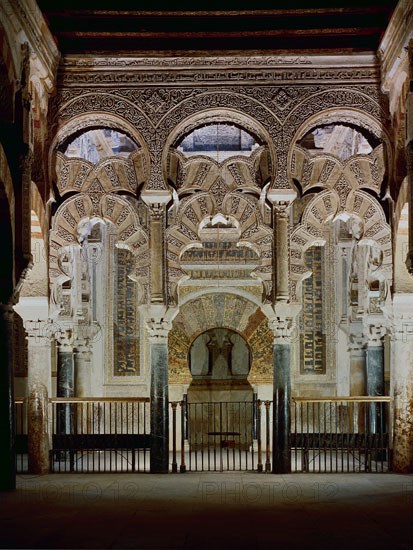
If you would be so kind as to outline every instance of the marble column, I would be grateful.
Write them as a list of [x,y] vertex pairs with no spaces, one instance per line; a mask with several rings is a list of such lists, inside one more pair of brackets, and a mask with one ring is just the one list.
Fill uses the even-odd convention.
[[[57,359],[57,386],[56,393],[57,397],[63,397],[67,398],[74,397],[74,359],[73,346],[68,337],[62,337],[59,341]],[[64,434],[70,434],[72,426],[71,415],[71,409],[70,404],[59,404],[57,408],[57,433]]]
[[274,203],[274,218],[275,240],[275,298],[277,302],[282,301],[287,301],[289,298],[288,275],[288,241],[289,203],[285,202],[280,203]]
[[400,473],[413,473],[413,314],[413,294],[400,296],[396,294],[393,299],[393,306],[397,314],[392,324],[391,337],[391,393],[394,399],[393,405],[394,409],[393,432],[393,471]]
[[24,325],[27,332],[28,346],[28,460],[30,473],[40,475],[49,473],[49,445],[48,412],[48,400],[51,388],[51,340],[45,332],[46,324],[34,321],[26,321]]
[[350,335],[349,351],[350,355],[350,385],[349,392],[350,396],[362,396],[366,395],[366,339],[362,336]]
[[12,306],[5,304],[0,304],[0,446],[1,450],[0,455],[0,490],[14,490],[16,486],[15,453],[14,407],[13,374],[13,358],[12,354],[13,330],[13,318],[14,312]]
[[150,415],[151,437],[150,462],[150,469],[151,473],[168,473],[169,469],[169,402],[168,379],[168,335],[171,325],[163,320],[157,320],[151,319],[147,324],[149,338],[150,348],[151,384],[151,404]]
[[91,397],[91,361],[92,355],[87,341],[83,340],[76,343],[74,351],[74,394],[78,397]]
[[25,330],[27,335],[28,365],[28,455],[29,471],[34,474],[41,475],[49,472],[49,447],[48,400],[51,393],[51,340],[54,336],[49,333],[48,315],[49,311],[48,296],[32,296],[24,297],[20,296],[18,303],[13,307],[23,320]]
[[274,334],[273,354],[274,362],[273,401],[273,453],[272,472],[278,474],[287,473],[291,473],[291,450],[290,433],[291,423],[290,412],[291,390],[291,351],[290,328],[288,321],[272,321],[272,326]]
[[274,246],[274,260],[275,264],[274,279],[274,295],[276,303],[285,302],[289,300],[289,250],[288,246],[290,202],[289,200],[279,200],[279,196],[270,192],[268,196],[273,203]]
[[[366,388],[368,396],[384,396],[384,357],[383,338],[385,330],[383,326],[379,325],[370,325],[369,328],[366,352]],[[370,406],[370,432],[375,433],[379,433],[383,432],[385,419],[381,413],[382,409],[372,403]]]
[[166,205],[171,199],[171,194],[167,191],[144,191],[142,194],[142,200],[148,205],[150,216],[150,245],[151,267],[151,304],[162,304],[166,302],[165,289],[165,259],[164,236],[166,209]]

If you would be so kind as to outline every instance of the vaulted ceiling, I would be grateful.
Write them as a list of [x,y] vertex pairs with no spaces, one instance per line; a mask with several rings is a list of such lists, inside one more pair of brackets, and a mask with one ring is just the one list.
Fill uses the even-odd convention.
[[172,54],[251,53],[284,54],[372,52],[376,50],[398,0],[334,0],[265,2],[260,0],[251,1],[250,9],[245,9],[245,3],[236,2],[194,1],[192,9],[188,9],[189,2],[172,1],[166,10],[165,3],[157,0],[135,2],[124,0],[61,0],[52,2],[48,0],[37,0],[61,51],[65,53],[111,53],[120,52],[140,54]]

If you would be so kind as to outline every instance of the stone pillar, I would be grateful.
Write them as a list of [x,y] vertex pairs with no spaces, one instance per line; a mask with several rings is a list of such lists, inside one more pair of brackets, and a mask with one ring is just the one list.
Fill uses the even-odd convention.
[[[57,359],[57,388],[56,393],[57,397],[63,397],[67,398],[74,397],[74,359],[73,346],[70,337],[67,333],[63,333],[59,339]],[[70,404],[59,404],[56,411],[57,417],[57,433],[64,434],[70,434],[72,426],[71,411]]]
[[288,243],[289,221],[289,214],[288,203],[275,203],[275,232],[276,239],[275,243],[276,257],[276,301],[287,301],[289,298],[289,264]]
[[29,471],[34,474],[41,475],[49,472],[49,449],[48,400],[51,393],[51,339],[55,336],[48,331],[48,318],[49,308],[47,296],[37,296],[35,297],[20,297],[18,302],[14,308],[23,321],[27,336],[28,348],[28,453]]
[[87,340],[76,341],[74,352],[74,394],[78,397],[91,397],[91,361],[92,355]]
[[393,471],[400,473],[413,473],[413,313],[413,295],[396,295],[393,299],[393,307],[397,316],[393,319],[391,335],[391,393],[394,399],[393,405],[394,409],[393,434]]
[[350,396],[365,396],[367,391],[366,384],[366,341],[363,335],[350,335],[349,351],[350,355]]
[[273,204],[274,246],[274,263],[275,267],[274,278],[274,296],[276,303],[289,301],[289,209],[291,201],[295,198],[295,193],[291,190],[290,194],[281,193],[272,189],[268,194],[268,198]]
[[166,205],[171,200],[171,194],[167,191],[146,191],[142,193],[142,200],[149,206],[150,214],[150,244],[151,266],[151,303],[156,304],[160,304],[165,303],[166,299],[165,292],[165,257],[164,236]]
[[33,321],[26,321],[24,325],[27,332],[28,346],[28,460],[30,473],[40,475],[49,473],[49,444],[48,421],[48,400],[51,389],[51,341],[45,331],[47,325],[43,322]]
[[272,472],[278,474],[291,472],[291,453],[290,430],[291,424],[290,411],[291,389],[291,356],[290,321],[279,319],[271,322],[274,335],[273,353],[274,361],[273,404],[273,455]]
[[[386,329],[380,325],[369,325],[368,337],[366,351],[366,388],[368,396],[384,396],[384,358],[383,337]],[[370,432],[375,433],[382,433],[385,419],[380,414],[381,409],[372,404],[370,405]]]
[[150,348],[151,384],[151,407],[150,414],[151,438],[150,461],[150,469],[151,473],[168,473],[169,469],[169,402],[168,379],[168,335],[171,325],[162,319],[152,319],[147,324],[149,338]]
[[0,490],[14,490],[16,486],[15,453],[14,407],[13,374],[12,340],[13,336],[13,316],[14,314],[12,306],[5,304],[0,304],[0,450]]

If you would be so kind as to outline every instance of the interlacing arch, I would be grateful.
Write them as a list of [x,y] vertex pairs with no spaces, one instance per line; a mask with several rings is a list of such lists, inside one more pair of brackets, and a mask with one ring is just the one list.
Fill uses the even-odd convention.
[[266,295],[271,291],[271,266],[273,239],[272,231],[264,223],[256,200],[239,192],[226,192],[224,183],[222,182],[216,194],[212,193],[198,193],[181,201],[176,222],[166,231],[169,292],[172,298],[176,295],[176,288],[179,281],[185,274],[181,269],[180,258],[183,251],[191,244],[201,244],[199,230],[202,222],[219,214],[235,219],[239,225],[240,241],[245,241],[252,244],[257,244],[256,249],[260,251],[261,260],[260,265],[255,271],[264,284]]
[[305,263],[304,254],[309,247],[316,245],[323,245],[325,241],[326,222],[332,221],[340,216],[346,215],[357,218],[361,221],[361,234],[358,240],[359,245],[375,243],[382,253],[382,261],[377,273],[390,283],[392,279],[392,250],[391,229],[386,220],[383,210],[377,200],[364,191],[354,191],[350,188],[343,185],[330,190],[323,191],[313,198],[306,207],[300,224],[294,230],[291,235],[290,257],[291,285],[291,292],[293,301],[297,301],[297,290],[302,280],[311,275]]
[[80,193],[66,200],[59,208],[54,216],[50,236],[50,261],[49,278],[52,289],[69,278],[61,266],[60,257],[62,249],[67,246],[80,245],[87,236],[88,230],[88,225],[93,218],[98,218],[109,221],[115,226],[117,238],[117,244],[131,251],[135,257],[136,267],[132,274],[144,286],[148,283],[149,267],[148,236],[145,229],[141,226],[136,210],[127,198],[112,194],[102,194],[89,195]]

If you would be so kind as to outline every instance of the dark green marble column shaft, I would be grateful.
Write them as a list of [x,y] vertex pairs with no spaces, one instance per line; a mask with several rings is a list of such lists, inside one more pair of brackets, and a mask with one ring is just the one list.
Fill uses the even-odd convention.
[[151,343],[151,438],[150,467],[151,473],[167,473],[169,469],[169,427],[168,394],[168,353],[167,338],[163,343]]
[[291,422],[290,415],[290,405],[291,383],[290,376],[291,348],[290,344],[274,344],[273,350],[274,356],[274,374],[273,397],[273,455],[272,472],[278,474],[291,472],[291,459],[290,426]]
[[[62,397],[69,398],[74,396],[74,361],[73,352],[60,349],[58,351],[57,378],[57,397]],[[57,432],[61,434],[71,434],[71,409],[70,404],[59,404],[57,408]]]
[[12,308],[6,305],[0,304],[0,490],[14,490],[16,486],[15,455],[14,405],[13,376],[12,335],[13,312]]
[[[380,396],[384,395],[384,354],[383,345],[377,346],[368,346],[366,350],[366,360],[367,396]],[[383,408],[379,405],[371,403],[369,416],[370,422],[370,432],[375,433],[382,433],[383,431],[385,419],[383,413]]]

